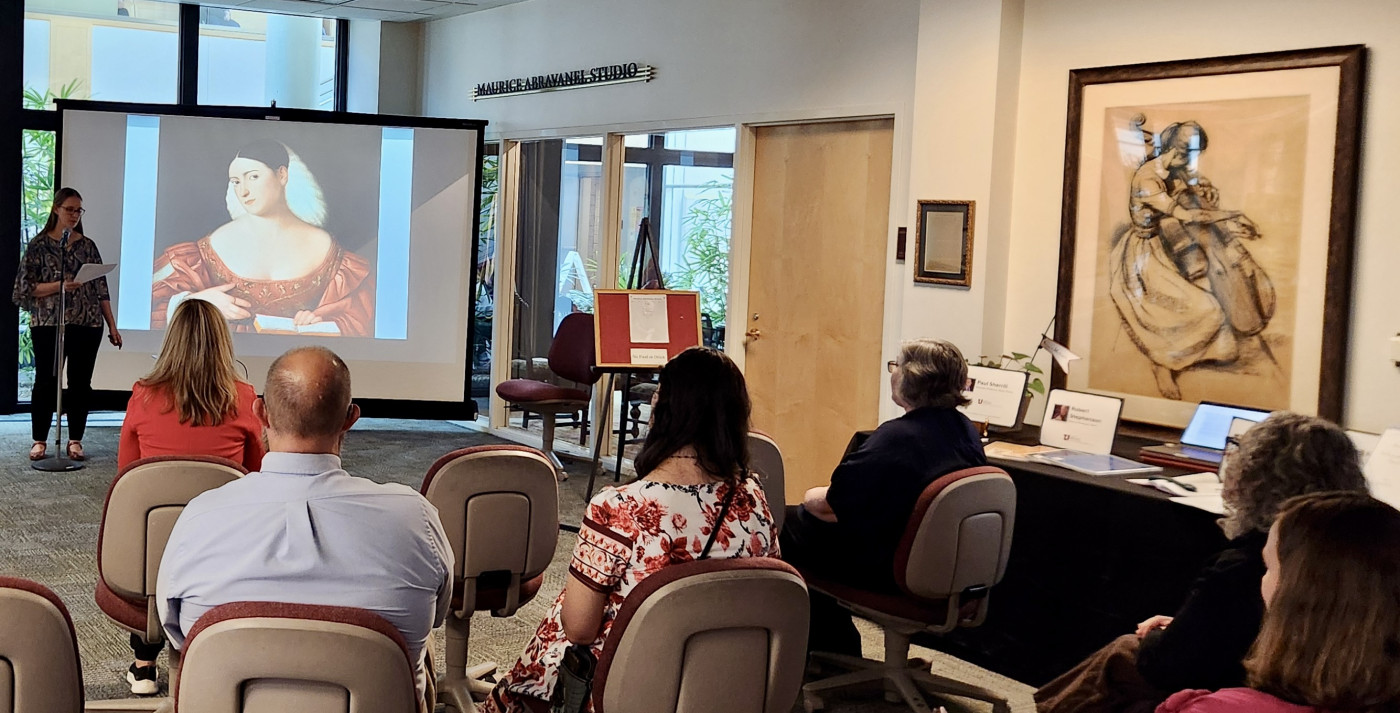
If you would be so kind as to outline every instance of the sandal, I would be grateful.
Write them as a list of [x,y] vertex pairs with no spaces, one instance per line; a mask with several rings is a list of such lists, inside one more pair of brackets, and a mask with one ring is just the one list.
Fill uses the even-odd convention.
[[81,442],[79,441],[70,440],[67,445],[66,449],[68,458],[75,461],[81,461],[85,460],[85,454]]
[[29,459],[33,461],[43,460],[46,456],[46,443],[42,442],[35,442],[29,452]]

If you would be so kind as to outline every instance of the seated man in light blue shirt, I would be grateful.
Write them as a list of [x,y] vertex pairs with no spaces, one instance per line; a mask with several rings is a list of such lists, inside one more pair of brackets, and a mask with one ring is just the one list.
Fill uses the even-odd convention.
[[185,635],[201,615],[217,605],[238,601],[266,601],[358,607],[379,614],[401,632],[419,666],[419,690],[423,692],[426,676],[423,665],[430,630],[443,622],[450,605],[453,556],[435,508],[416,491],[399,484],[378,484],[342,470],[339,455],[345,434],[359,417],[359,407],[351,403],[350,373],[343,361],[328,349],[309,347],[292,350],[278,358],[269,369],[264,397],[254,402],[253,412],[261,423],[268,448],[260,471],[193,498],[177,521],[162,559],[157,585],[157,604],[165,633],[176,650],[184,647]]

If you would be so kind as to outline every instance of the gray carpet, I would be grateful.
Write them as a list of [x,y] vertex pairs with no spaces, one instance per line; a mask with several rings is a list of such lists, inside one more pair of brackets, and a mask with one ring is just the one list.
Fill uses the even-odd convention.
[[[131,659],[126,634],[104,617],[93,602],[97,533],[104,494],[114,474],[120,414],[95,415],[83,442],[90,459],[85,470],[55,475],[32,470],[23,456],[30,444],[28,420],[0,419],[0,452],[14,455],[0,460],[0,573],[34,579],[52,588],[70,608],[77,631],[88,701],[129,696],[123,676]],[[349,472],[380,482],[397,482],[416,487],[435,458],[456,448],[504,441],[488,435],[445,422],[365,419],[347,438],[342,461]],[[471,661],[495,660],[504,668],[514,661],[562,586],[574,536],[563,531],[541,594],[508,619],[480,616],[473,620]],[[913,654],[934,661],[935,672],[998,691],[1010,698],[1013,712],[1033,711],[1030,688],[948,656],[917,647]],[[560,488],[560,521],[576,525],[582,516],[587,475],[587,462],[565,461],[570,477]],[[827,699],[828,710],[857,713],[907,710],[881,700],[877,687]],[[861,621],[866,657],[879,658],[883,649],[877,629]],[[949,711],[989,711],[990,705],[949,705]],[[435,661],[442,662],[443,635],[440,629],[434,636]],[[161,680],[164,685],[165,657],[161,658]],[[613,482],[610,473],[598,486]]]

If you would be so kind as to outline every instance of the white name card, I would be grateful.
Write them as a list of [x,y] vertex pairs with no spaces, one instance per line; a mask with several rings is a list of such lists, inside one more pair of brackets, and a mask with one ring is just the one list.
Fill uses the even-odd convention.
[[1040,442],[1045,445],[1097,454],[1110,454],[1122,407],[1122,400],[1118,398],[1079,392],[1056,389],[1049,394],[1041,427]]
[[1400,428],[1390,427],[1382,434],[1364,465],[1364,472],[1370,486],[1371,493],[1374,497],[1400,509]]
[[983,421],[996,426],[1015,427],[1028,376],[1027,372],[969,365],[967,383],[962,394],[971,401],[959,409],[972,421]]
[[663,348],[630,348],[630,360],[633,365],[642,366],[664,366],[668,360],[668,351]]

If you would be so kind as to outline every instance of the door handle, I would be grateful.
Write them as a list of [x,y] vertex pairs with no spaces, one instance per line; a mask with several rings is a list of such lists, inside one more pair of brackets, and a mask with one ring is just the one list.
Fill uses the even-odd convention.
[[757,328],[751,328],[745,332],[745,337],[751,340],[756,340],[761,338],[761,331]]

